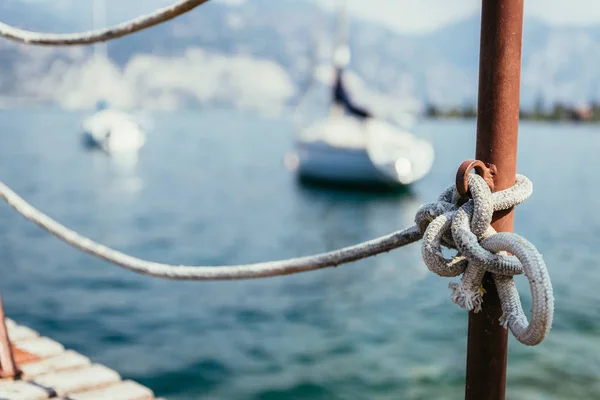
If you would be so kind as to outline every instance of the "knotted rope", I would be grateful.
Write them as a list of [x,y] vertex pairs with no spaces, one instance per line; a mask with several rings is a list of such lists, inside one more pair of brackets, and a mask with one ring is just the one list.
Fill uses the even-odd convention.
[[[326,253],[284,260],[233,266],[189,266],[162,264],[133,257],[97,243],[69,229],[34,208],[0,181],[0,196],[21,215],[72,246],[97,257],[135,272],[155,277],[179,280],[226,280],[249,279],[285,275],[340,265],[399,248],[423,238],[422,251],[424,262],[430,270],[443,277],[454,277],[462,274],[461,282],[449,284],[452,301],[468,311],[480,312],[484,294],[481,286],[482,278],[487,270],[493,274],[502,306],[503,313],[501,320],[503,326],[509,328],[518,340],[527,345],[539,344],[551,329],[554,307],[552,286],[542,257],[531,243],[515,233],[497,233],[491,226],[493,212],[509,209],[525,201],[532,194],[532,183],[524,176],[518,174],[515,186],[503,191],[492,193],[483,179],[476,175],[469,175],[469,183],[472,199],[462,200],[453,186],[445,190],[436,202],[425,204],[416,213],[415,226],[359,244]],[[532,315],[529,323],[523,310],[512,276],[523,273],[529,280],[532,296]],[[459,251],[453,258],[444,258],[442,246]],[[514,254],[509,257],[506,252]]]
[[[546,266],[541,255],[532,244],[517,234],[505,232],[497,233],[491,226],[492,216],[495,211],[507,210],[523,202],[531,195],[533,187],[531,181],[522,175],[518,175],[514,186],[506,190],[492,193],[482,177],[472,174],[469,178],[469,186],[472,198],[463,204],[455,188],[450,186],[440,197],[437,202],[425,204],[417,212],[415,222],[423,234],[422,253],[424,262],[431,271],[443,277],[453,277],[463,274],[460,283],[450,283],[452,302],[469,311],[480,312],[483,298],[482,280],[486,271],[493,273],[503,311],[501,323],[510,330],[521,343],[528,345],[540,344],[551,328],[554,309],[553,291]],[[512,276],[524,273],[529,281],[532,297],[531,323],[527,320]],[[459,251],[453,258],[443,257],[442,246]],[[509,257],[506,252],[515,254]]]

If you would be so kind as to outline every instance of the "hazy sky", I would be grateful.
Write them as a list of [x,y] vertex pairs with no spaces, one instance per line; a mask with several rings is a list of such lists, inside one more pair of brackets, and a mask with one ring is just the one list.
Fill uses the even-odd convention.
[[[349,8],[354,15],[367,19],[380,22],[397,30],[417,32],[433,30],[445,24],[479,12],[481,0],[348,0]],[[525,0],[525,10],[527,14],[534,16],[552,24],[565,25],[575,25],[600,24],[600,0]],[[131,0],[127,5],[126,14],[145,13],[157,6],[164,6],[177,0]],[[327,7],[336,6],[338,0],[317,0]],[[211,0],[215,2],[236,3],[253,0]],[[54,2],[57,0],[21,0],[20,1]],[[68,0],[77,2],[86,1],[91,5],[92,0]]]
[[[481,1],[475,0],[348,0],[350,9],[369,19],[379,21],[391,27],[407,31],[422,31],[431,30],[460,18],[479,12]],[[561,24],[578,25],[600,23],[600,1],[596,0],[525,0],[525,13],[534,16],[552,24]],[[320,0],[329,4],[336,4],[331,0]]]
[[[481,0],[347,0],[350,11],[358,16],[383,23],[393,28],[405,31],[426,31],[435,29],[442,25],[473,14],[480,11]],[[525,13],[556,25],[575,25],[600,24],[600,0],[525,0]],[[336,6],[339,0],[318,0],[326,6]],[[250,0],[213,0],[222,2],[237,3]]]

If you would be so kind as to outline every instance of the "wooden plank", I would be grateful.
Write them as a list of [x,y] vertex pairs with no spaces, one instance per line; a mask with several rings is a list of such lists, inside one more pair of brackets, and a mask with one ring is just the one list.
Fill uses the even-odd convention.
[[71,350],[64,351],[65,352],[53,357],[48,358],[40,361],[27,363],[19,366],[23,374],[23,379],[29,379],[49,373],[63,371],[87,366],[91,364],[91,361],[86,357]]
[[40,358],[46,358],[58,355],[65,350],[63,345],[55,341],[45,337],[40,337],[28,340],[18,343],[14,346],[26,352],[34,355]]
[[7,318],[6,323],[9,334],[11,338],[13,350],[19,368],[23,374],[20,380],[15,381],[8,379],[0,380],[0,400],[44,400],[49,398],[67,400],[98,400],[102,399],[121,400],[155,400],[153,391],[131,380],[122,381],[118,373],[108,368],[98,364],[92,364],[90,359],[71,350],[66,350],[62,344],[48,338],[40,336],[38,332],[25,326],[19,325]]
[[69,395],[69,399],[74,400],[103,400],[107,399],[116,400],[154,400],[154,393],[149,389],[131,380],[126,380],[102,389]]
[[18,342],[39,337],[39,334],[31,328],[21,325],[14,325],[10,327],[7,327],[9,338],[11,342],[16,344]]
[[15,321],[9,318],[5,318],[5,323],[8,329],[17,325]]
[[108,368],[98,364],[92,364],[92,365],[79,369],[53,373],[46,374],[33,379],[34,382],[40,385],[54,389],[59,396],[63,396],[85,391],[102,388],[120,381],[120,375],[116,372]]
[[15,400],[43,400],[49,398],[49,393],[42,388],[27,382],[21,381],[2,380],[0,383],[0,399]]

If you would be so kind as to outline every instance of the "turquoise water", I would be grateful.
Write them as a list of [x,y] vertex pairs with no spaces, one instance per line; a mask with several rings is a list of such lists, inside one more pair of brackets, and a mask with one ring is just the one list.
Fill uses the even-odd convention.
[[[0,205],[0,284],[9,316],[153,389],[157,394],[172,399],[455,399],[463,398],[467,315],[449,300],[448,279],[435,276],[422,265],[418,244],[340,268],[256,281],[192,283],[156,280],[125,271],[74,250]],[[405,194],[348,193],[300,186],[282,166],[282,157],[291,145],[291,122],[284,118],[266,118],[224,111],[154,115],[155,126],[137,160],[118,160],[82,150],[77,136],[78,114],[53,111],[1,111],[0,116],[0,178],[42,211],[97,241],[139,257],[177,264],[231,264],[285,258],[336,249],[410,225],[418,205],[432,200],[453,181],[458,164],[474,154],[475,122],[423,122],[415,130],[435,141],[437,157],[431,174]],[[537,245],[548,265],[556,294],[555,324],[549,338],[538,347],[526,347],[509,337],[508,399],[600,399],[600,267],[597,262],[600,234],[600,214],[597,210],[600,128],[589,126],[522,124],[518,170],[532,179],[536,188],[531,199],[517,208],[516,230]],[[517,280],[526,310],[530,306],[527,283],[522,276]]]

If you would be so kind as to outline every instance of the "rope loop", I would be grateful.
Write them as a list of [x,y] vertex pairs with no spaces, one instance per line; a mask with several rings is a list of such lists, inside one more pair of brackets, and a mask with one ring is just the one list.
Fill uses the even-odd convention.
[[[468,311],[480,312],[485,292],[481,286],[485,271],[494,275],[503,310],[501,323],[511,331],[519,341],[527,345],[535,345],[542,341],[550,329],[554,310],[552,288],[544,261],[532,244],[514,233],[496,232],[491,225],[494,212],[509,209],[525,201],[532,194],[533,186],[530,179],[518,174],[515,185],[505,190],[493,193],[484,179],[475,173],[468,176],[469,191],[472,198],[465,202],[454,187],[447,188],[439,197],[437,202],[424,204],[416,213],[415,222],[423,237],[421,250],[423,259],[428,269],[442,277],[455,277],[462,274],[460,282],[451,282],[449,286],[453,302]],[[521,302],[512,277],[524,273],[529,280],[532,293],[532,319],[529,324],[522,309]],[[446,257],[443,252],[443,248],[457,250],[454,256]]]
[[548,334],[552,325],[554,310],[554,301],[553,290],[544,260],[533,244],[517,234],[506,232],[499,232],[482,241],[482,246],[495,253],[507,251],[513,254],[519,259],[523,266],[525,274],[528,279],[532,298],[531,319],[529,323],[523,310],[518,292],[513,278],[509,276],[493,275],[496,285],[503,313],[500,320],[503,326],[509,328],[513,334],[521,343],[531,346],[539,344]]

